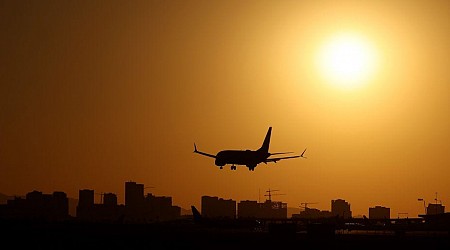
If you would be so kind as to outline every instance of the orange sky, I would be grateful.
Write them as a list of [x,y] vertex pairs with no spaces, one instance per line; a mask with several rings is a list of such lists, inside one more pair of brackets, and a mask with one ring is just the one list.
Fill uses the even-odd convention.
[[[391,217],[407,212],[411,218],[424,211],[418,197],[434,203],[435,191],[445,207],[450,205],[450,74],[450,3],[446,1],[96,1],[77,1],[9,1],[1,4],[0,11],[0,167],[0,192],[11,195],[37,190],[47,193],[60,189],[76,199],[79,189],[90,188],[98,192],[115,192],[123,203],[124,181],[132,180],[153,187],[149,192],[173,197],[173,203],[186,208],[199,204],[202,194],[237,200],[257,200],[259,189],[262,196],[267,189],[277,189],[285,195],[273,198],[287,202],[289,207],[299,207],[301,202],[318,202],[309,206],[329,211],[332,198],[350,201],[353,215],[368,214],[368,208],[377,205],[391,207]],[[350,90],[329,84],[315,67],[314,59],[322,44],[332,35],[341,32],[350,32],[365,37],[374,47],[379,58],[378,68],[364,86]],[[258,149],[269,126],[273,127],[270,151],[302,151],[306,146],[308,159],[293,159],[267,165],[261,164],[252,172],[241,166],[235,171],[215,167],[213,159],[192,153],[194,141],[201,150],[214,154],[223,149]]]

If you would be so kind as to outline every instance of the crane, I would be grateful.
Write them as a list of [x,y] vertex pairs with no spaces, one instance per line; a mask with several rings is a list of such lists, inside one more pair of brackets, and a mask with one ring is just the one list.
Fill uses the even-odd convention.
[[304,202],[302,203],[301,203],[300,207],[303,208],[305,209],[303,210],[307,210],[308,209],[307,205],[308,207],[308,204],[316,204],[319,202]]
[[269,193],[264,195],[264,196],[268,196],[268,201],[271,201],[271,196],[274,195],[286,195],[284,194],[273,194],[270,192],[281,191],[279,190],[272,190],[269,188],[270,189],[265,192]]

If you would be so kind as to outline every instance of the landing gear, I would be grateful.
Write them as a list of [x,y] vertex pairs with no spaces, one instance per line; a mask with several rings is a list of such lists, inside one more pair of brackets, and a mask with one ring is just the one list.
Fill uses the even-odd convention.
[[232,165],[231,168],[231,170],[236,170],[236,166],[234,165]]
[[220,166],[220,169],[223,169],[223,166]]

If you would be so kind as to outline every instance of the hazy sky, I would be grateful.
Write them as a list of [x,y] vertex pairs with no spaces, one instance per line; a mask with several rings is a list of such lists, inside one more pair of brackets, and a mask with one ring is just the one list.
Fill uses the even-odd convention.
[[[440,1],[78,1],[56,1],[0,1],[0,192],[11,195],[37,190],[47,193],[60,190],[77,199],[79,189],[91,188],[98,192],[115,192],[121,204],[124,198],[124,182],[131,180],[153,188],[145,189],[157,195],[173,196],[173,204],[188,208],[192,205],[199,206],[202,194],[237,200],[265,200],[265,190],[277,188],[282,196],[272,196],[287,203],[289,207],[299,207],[302,202],[318,202],[309,206],[330,211],[331,200],[340,198],[349,201],[354,215],[368,214],[368,208],[377,205],[391,207],[391,217],[407,212],[411,218],[424,211],[418,197],[434,203],[435,193],[445,206],[450,207],[450,1]],[[328,78],[316,61],[325,45],[341,34],[352,34],[362,39],[376,58],[371,71],[357,87],[347,88]],[[194,141],[200,150],[213,154],[223,149],[258,149],[269,126],[273,127],[270,152],[293,151],[300,153],[306,147],[308,159],[292,159],[266,165],[260,164],[253,172],[242,166],[232,172],[228,166],[220,171],[213,159],[192,153]]]

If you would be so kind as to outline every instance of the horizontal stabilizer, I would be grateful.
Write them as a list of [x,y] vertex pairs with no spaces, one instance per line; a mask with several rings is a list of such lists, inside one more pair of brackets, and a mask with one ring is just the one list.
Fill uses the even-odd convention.
[[196,153],[206,156],[213,158],[217,158],[215,157],[217,156],[203,152],[197,150],[196,144],[194,142],[194,153]]
[[296,155],[296,156],[281,157],[275,158],[266,159],[265,162],[275,162],[275,163],[280,160],[287,159],[296,158],[303,157],[301,156]]

